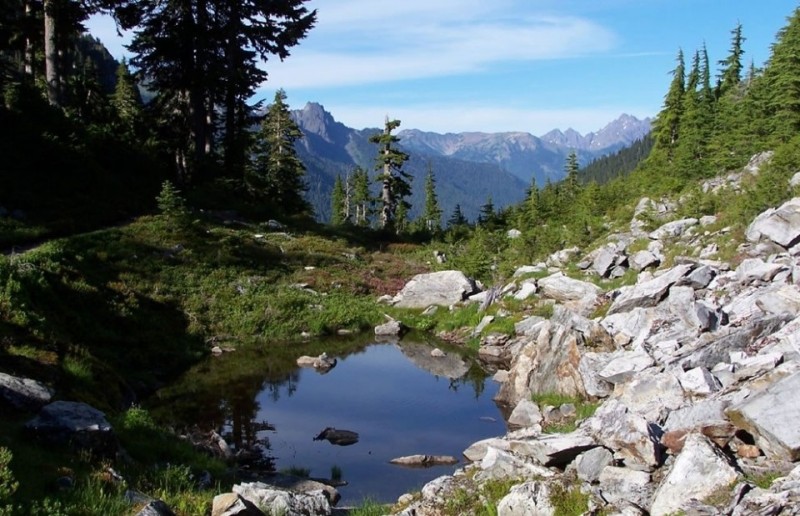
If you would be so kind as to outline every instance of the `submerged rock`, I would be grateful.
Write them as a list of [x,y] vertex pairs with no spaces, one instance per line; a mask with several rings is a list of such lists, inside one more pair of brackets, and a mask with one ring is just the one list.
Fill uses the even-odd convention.
[[359,438],[358,433],[347,430],[339,430],[331,427],[327,427],[313,439],[314,441],[321,440],[327,440],[332,444],[342,446],[348,446],[357,443]]
[[392,459],[388,462],[392,464],[411,467],[420,467],[424,468],[442,465],[453,465],[459,462],[457,458],[451,456],[429,455],[418,454],[416,455],[405,456]]

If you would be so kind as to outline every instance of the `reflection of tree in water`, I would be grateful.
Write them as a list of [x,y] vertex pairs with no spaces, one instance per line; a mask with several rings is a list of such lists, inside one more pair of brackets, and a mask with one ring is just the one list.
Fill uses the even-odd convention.
[[465,375],[459,378],[450,380],[449,389],[455,392],[463,385],[470,385],[474,392],[474,396],[477,401],[485,389],[485,381],[488,376],[488,373],[482,369],[478,363],[473,361]]
[[286,387],[286,394],[289,398],[296,392],[300,377],[300,370],[296,369],[286,375],[284,379],[278,381],[272,380],[268,382],[267,387],[270,397],[276,403],[280,398],[281,387]]

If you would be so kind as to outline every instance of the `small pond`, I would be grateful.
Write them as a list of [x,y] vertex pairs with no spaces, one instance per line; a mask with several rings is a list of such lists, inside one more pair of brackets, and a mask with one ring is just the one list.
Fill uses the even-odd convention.
[[[305,345],[261,346],[213,357],[187,373],[177,383],[161,390],[150,405],[159,419],[179,427],[191,425],[220,430],[229,442],[242,444],[265,440],[277,471],[298,468],[310,470],[310,477],[330,478],[336,468],[347,485],[338,488],[342,498],[339,505],[354,505],[365,499],[392,503],[403,493],[419,489],[428,481],[464,465],[409,468],[388,464],[391,459],[412,454],[451,455],[463,461],[462,450],[477,440],[506,433],[504,419],[493,398],[499,387],[473,359],[459,355],[459,349],[441,346],[447,356],[435,358],[430,355],[435,346],[418,339],[389,343],[331,340]],[[336,446],[324,440],[313,440],[326,426],[358,432],[359,441],[349,446]],[[338,360],[336,367],[323,374],[311,368],[297,368],[296,358],[302,355],[316,356],[323,351]]]

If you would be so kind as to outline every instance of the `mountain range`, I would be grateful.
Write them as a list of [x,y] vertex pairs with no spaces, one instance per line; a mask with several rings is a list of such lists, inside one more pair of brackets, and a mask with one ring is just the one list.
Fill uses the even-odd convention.
[[[438,199],[446,221],[457,204],[468,219],[474,220],[483,204],[490,198],[497,209],[521,201],[534,178],[539,186],[562,179],[567,156],[574,150],[582,165],[627,146],[646,135],[650,129],[650,118],[640,120],[630,115],[623,114],[600,130],[583,135],[571,129],[565,131],[553,130],[540,137],[524,132],[485,133],[473,132],[442,134],[411,129],[398,131],[399,147],[411,156],[403,169],[412,176],[411,217],[415,217],[424,203],[424,179],[429,167],[434,171]],[[339,122],[318,103],[308,103],[301,109],[291,113],[304,135],[295,148],[307,168],[308,196],[319,219],[326,220],[330,217],[329,198],[336,176],[346,177],[357,165],[372,172],[378,148],[368,138],[382,130],[377,128],[352,129]]]

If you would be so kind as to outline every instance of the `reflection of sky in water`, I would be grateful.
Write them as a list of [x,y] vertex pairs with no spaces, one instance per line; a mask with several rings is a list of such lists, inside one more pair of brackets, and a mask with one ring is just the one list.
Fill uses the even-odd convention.
[[[301,370],[295,390],[290,396],[283,387],[276,402],[268,391],[260,392],[257,400],[261,408],[257,417],[275,426],[276,431],[268,434],[278,470],[295,466],[311,469],[311,476],[330,477],[331,466],[337,465],[350,485],[339,488],[342,498],[340,505],[356,503],[365,497],[392,503],[402,493],[419,489],[429,480],[451,472],[454,468],[409,469],[387,464],[391,458],[415,454],[451,455],[461,459],[463,450],[474,441],[505,433],[502,417],[492,400],[498,388],[490,379],[478,399],[471,384],[461,383],[456,391],[450,388],[450,379],[432,375],[416,366],[394,345],[372,345],[363,352],[340,359],[338,365],[323,376],[310,369]],[[325,441],[311,440],[327,426],[359,432],[359,443],[345,447],[335,446]],[[488,422],[481,417],[493,417],[497,422]]]

